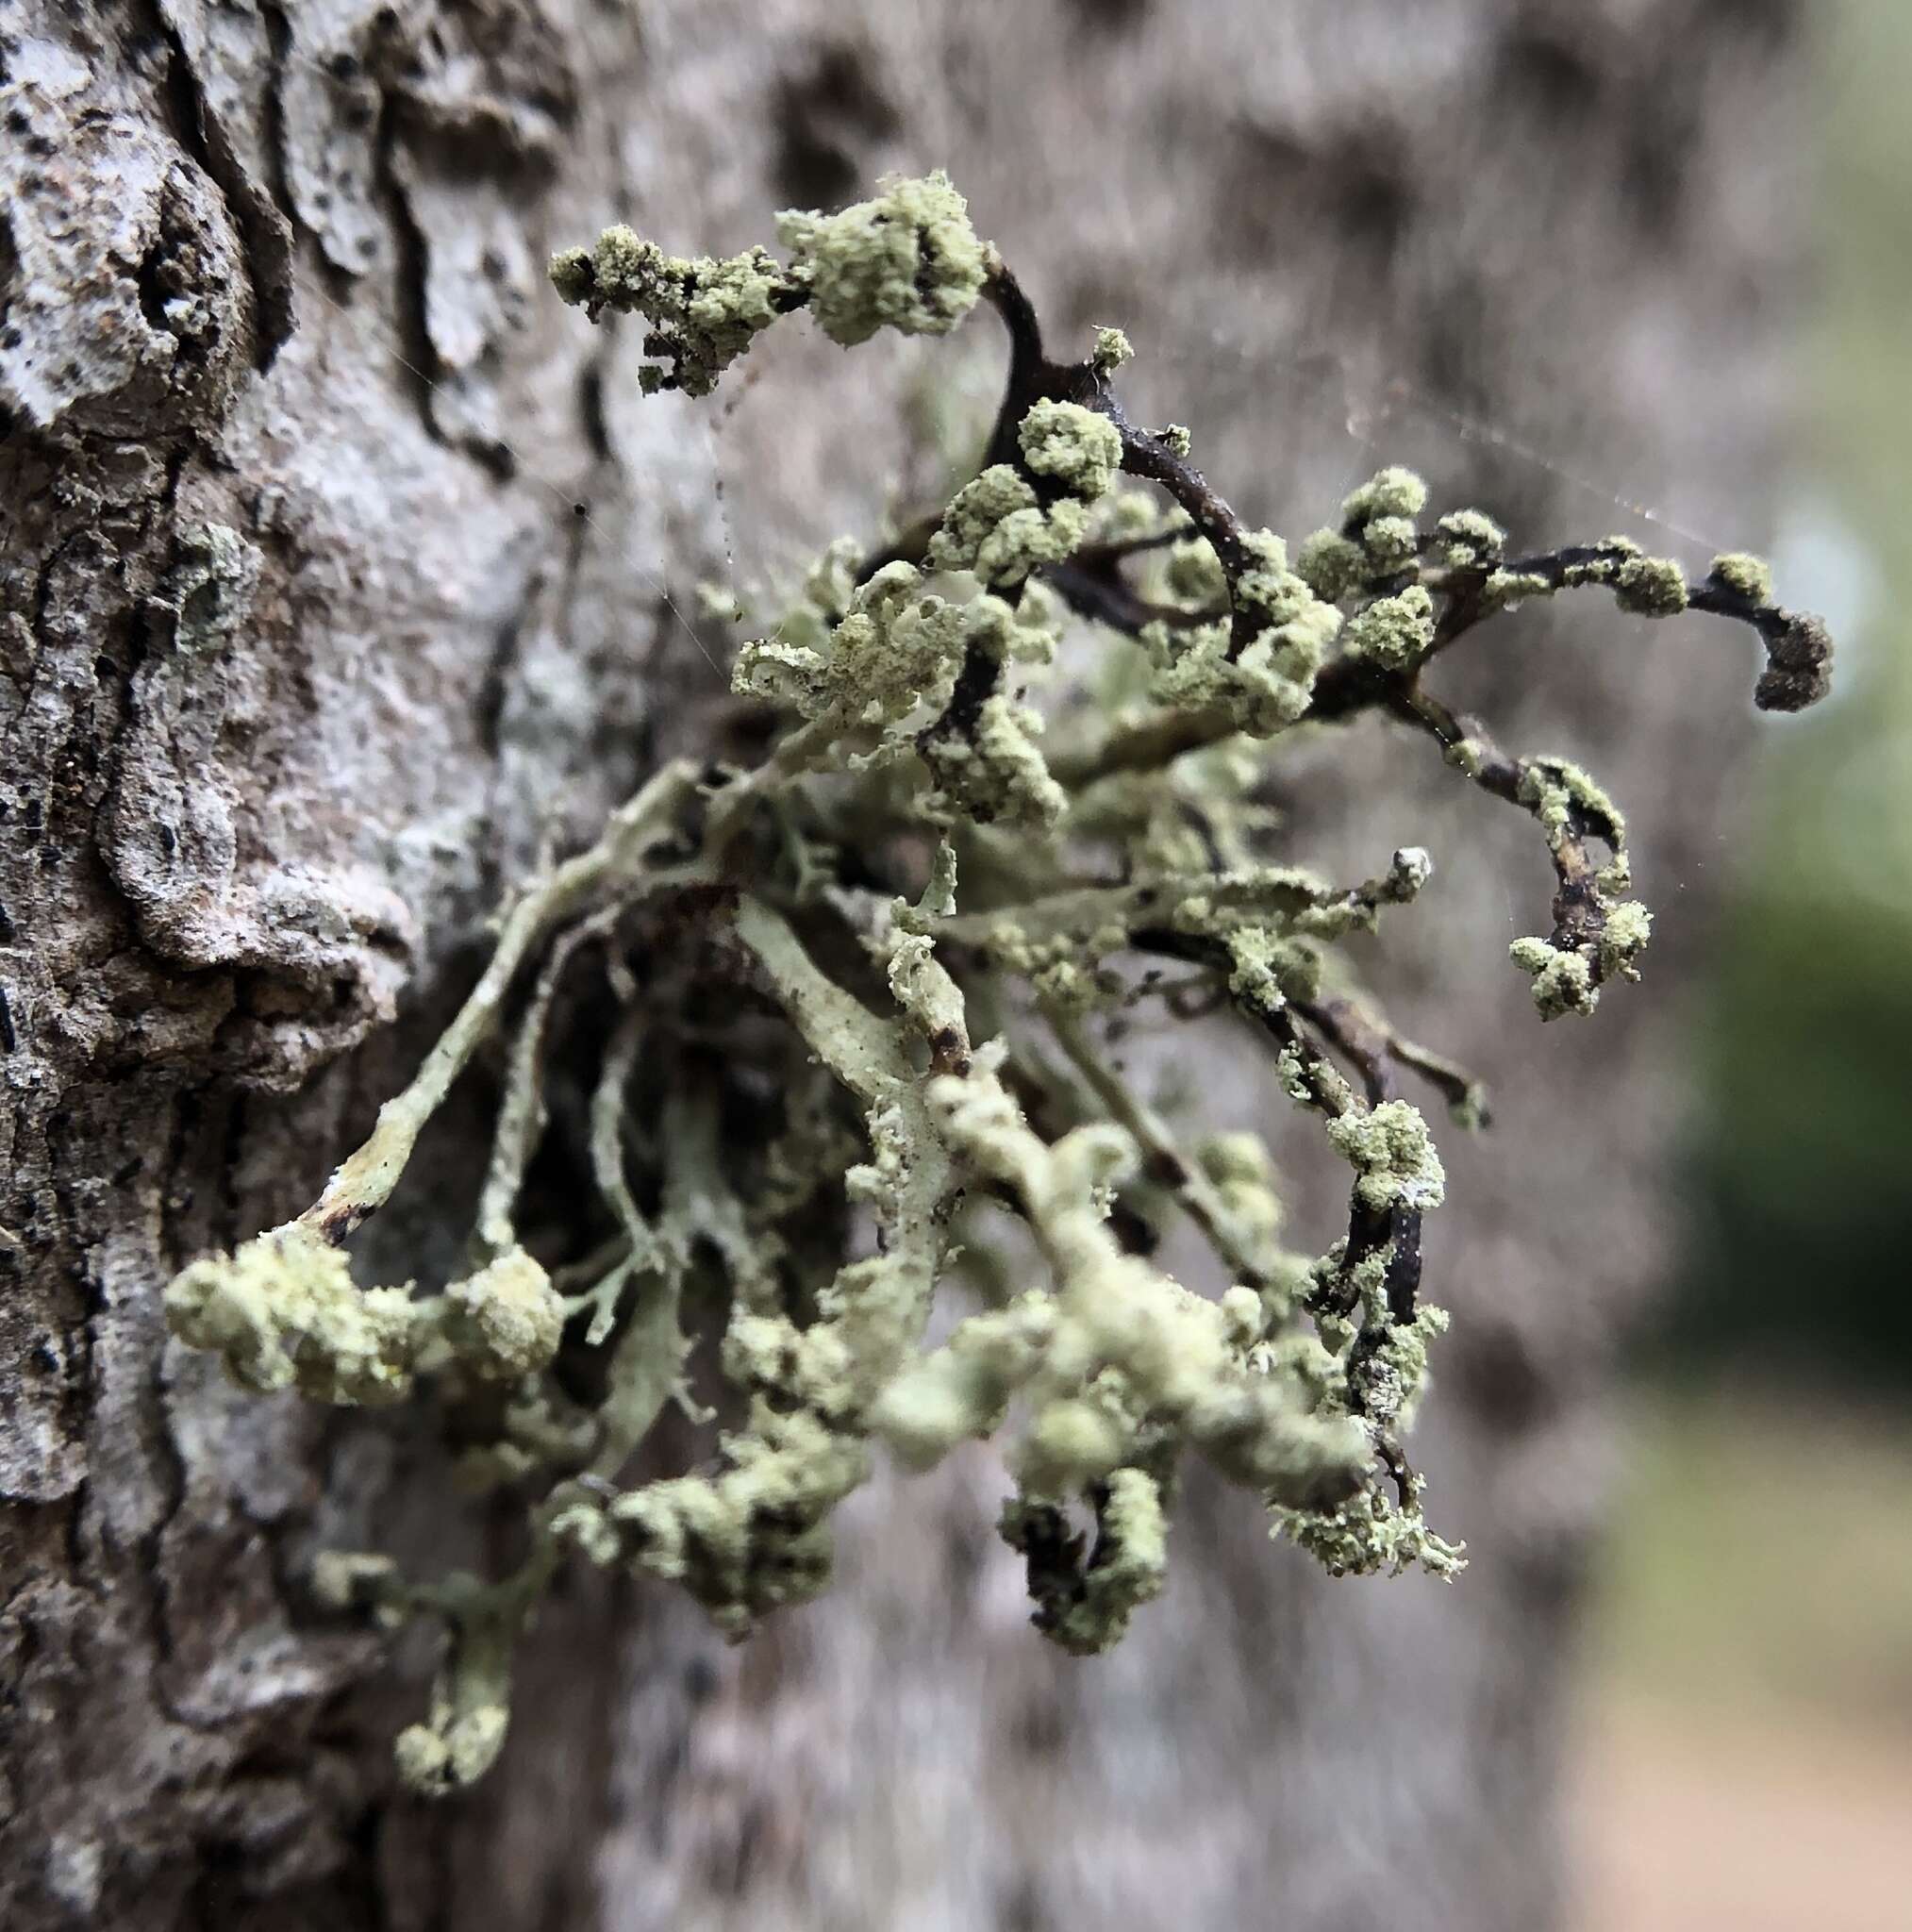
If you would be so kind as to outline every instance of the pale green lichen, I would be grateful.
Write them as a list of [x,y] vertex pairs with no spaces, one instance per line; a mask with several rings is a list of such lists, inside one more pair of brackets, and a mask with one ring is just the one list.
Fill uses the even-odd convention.
[[1363,1113],[1351,1111],[1327,1124],[1329,1141],[1358,1172],[1355,1197],[1371,1212],[1380,1214],[1399,1206],[1431,1210],[1444,1199],[1445,1175],[1424,1121],[1413,1105],[1392,1100]]
[[998,693],[983,702],[973,730],[965,736],[941,736],[925,744],[923,751],[937,788],[923,807],[936,824],[952,824],[966,818],[985,824],[998,820],[1053,825],[1067,807],[1067,794],[1049,772],[1037,741],[1044,724],[1039,712]]
[[1333,529],[1324,528],[1313,532],[1302,544],[1296,558],[1296,571],[1321,599],[1332,603],[1352,595],[1365,580],[1370,562],[1363,545]]
[[1446,1309],[1426,1303],[1418,1309],[1412,1321],[1393,1324],[1367,1365],[1363,1381],[1364,1413],[1379,1427],[1411,1424],[1413,1409],[1428,1380],[1430,1343],[1446,1333],[1451,1322]]
[[1436,525],[1443,558],[1451,568],[1476,570],[1496,565],[1502,556],[1507,533],[1492,519],[1477,509],[1462,509],[1442,516]]
[[1199,610],[1217,608],[1225,603],[1229,592],[1226,575],[1211,543],[1205,539],[1196,538],[1176,542],[1169,548],[1163,574],[1166,587],[1185,608]]
[[[1462,1121],[1484,1111],[1467,1071],[1405,1038],[1356,989],[1346,944],[1422,891],[1432,862],[1416,845],[1350,888],[1289,862],[1278,734],[1378,708],[1422,730],[1457,773],[1537,820],[1557,873],[1556,930],[1512,946],[1543,1017],[1591,1010],[1604,985],[1636,977],[1652,921],[1629,891],[1622,818],[1590,775],[1560,758],[1513,758],[1424,688],[1431,654],[1521,599],[1604,586],[1628,609],[1667,616],[1689,597],[1677,568],[1620,539],[1505,565],[1505,533],[1480,510],[1451,510],[1422,538],[1426,486],[1407,470],[1380,471],[1295,558],[1186,467],[1188,431],[1138,432],[1109,387],[1130,352],[1119,329],[1099,330],[1086,363],[1047,365],[1023,327],[994,462],[875,543],[840,538],[784,593],[751,592],[780,620],[737,653],[748,765],[669,764],[613,814],[593,844],[526,881],[498,920],[494,957],[420,1070],[296,1221],[181,1270],[165,1295],[170,1327],[251,1389],[388,1403],[424,1385],[455,1446],[455,1480],[525,1505],[519,1566],[499,1578],[409,1579],[388,1556],[333,1551],[311,1573],[319,1606],[390,1629],[423,1619],[444,1637],[425,1719],[397,1740],[402,1781],[427,1795],[469,1787],[505,1743],[513,1647],[569,1557],[676,1583],[732,1637],[827,1584],[834,1512],[871,1474],[873,1446],[922,1468],[973,1439],[1001,1435],[1016,1487],[998,1525],[1024,1560],[1037,1626],[1071,1652],[1104,1651],[1163,1586],[1179,1466],[1191,1455],[1260,1499],[1275,1530],[1338,1574],[1461,1567],[1461,1552],[1430,1530],[1404,1448],[1446,1316],[1419,1298],[1422,1219],[1442,1204],[1446,1176],[1423,1115],[1389,1093],[1389,1066],[1431,1084]],[[789,257],[673,258],[621,227],[552,261],[566,300],[647,319],[641,386],[705,393],[772,322],[806,308],[836,341],[953,328],[986,287],[1013,322],[1019,297],[945,177],[931,175],[835,214],[782,217]],[[1346,1230],[1319,1252],[1290,1249],[1273,1165],[1257,1134],[1205,1131],[1178,1056],[1153,1091],[1122,1061],[1122,1030],[1223,1007],[1267,1045],[1272,1081],[1320,1123],[1347,1174]],[[357,1286],[342,1244],[391,1194],[462,1070],[503,1030],[492,1133],[464,1259],[441,1292]],[[1763,565],[1729,554],[1695,597],[1755,625],[1769,654],[1756,702],[1795,708],[1823,691],[1831,644],[1818,621],[1776,609]],[[214,649],[242,617],[258,558],[221,525],[207,525],[160,587],[182,650]],[[1199,1286],[1148,1258],[1175,1216],[1206,1250]],[[671,1405],[714,1435],[687,1465],[656,1424]],[[706,613],[737,622],[744,604],[725,588]],[[1008,1215],[1026,1240],[997,1247],[990,1218]],[[983,1299],[951,1308],[953,1279]]]
[[643,346],[651,359],[639,371],[645,392],[676,388],[694,397],[709,393],[725,367],[747,350],[755,337],[788,311],[790,279],[769,253],[758,246],[726,258],[673,257],[621,224],[604,229],[593,249],[572,248],[552,257],[550,279],[563,300],[589,308],[594,315],[604,309],[641,315],[653,325]]
[[1097,371],[1105,375],[1112,375],[1133,358],[1135,353],[1127,335],[1118,327],[1103,326],[1096,329],[1090,359]]
[[1688,590],[1684,571],[1673,559],[1644,557],[1626,559],[1615,573],[1614,583],[1617,602],[1621,609],[1645,616],[1663,617],[1678,614],[1688,607]]
[[1584,769],[1569,760],[1552,756],[1538,756],[1524,759],[1518,791],[1519,801],[1538,817],[1551,848],[1557,851],[1578,819],[1611,846],[1617,859],[1625,852],[1625,820],[1608,794]]
[[174,643],[181,653],[199,654],[215,650],[231,639],[250,613],[260,568],[260,553],[227,524],[212,520],[182,533],[175,560],[166,575],[158,603],[174,613]]
[[1552,596],[1555,588],[1549,578],[1538,573],[1515,571],[1498,567],[1489,572],[1482,591],[1482,603],[1488,610],[1512,609],[1526,601]]
[[1010,465],[998,465],[985,471],[953,499],[943,524],[930,542],[927,560],[934,571],[970,570],[989,585],[1010,586],[1021,582],[1040,566],[1064,561],[1081,542],[1088,525],[1084,505],[1070,496],[1042,507],[1031,484]]
[[1143,1468],[1115,1468],[1098,1488],[1094,1502],[1096,1526],[1093,1551],[1082,1552],[1053,1505],[1019,1497],[1006,1504],[998,1526],[1005,1540],[1027,1557],[1039,1627],[1062,1648],[1077,1656],[1096,1656],[1113,1647],[1124,1634],[1136,1610],[1160,1593],[1167,1576],[1167,1520],[1157,1481]]
[[740,1637],[762,1615],[815,1596],[827,1583],[832,1560],[828,1516],[836,1505],[868,1476],[867,1454],[858,1442],[811,1413],[780,1414],[761,1400],[753,1406],[748,1428],[721,1439],[718,1473],[660,1480],[604,1502],[577,1500],[554,1521],[554,1534],[600,1564],[622,1562],[660,1580],[679,1584],[703,1604],[720,1628]]
[[425,1796],[469,1786],[489,1770],[502,1749],[509,1721],[508,1707],[501,1704],[484,1706],[451,1720],[442,1731],[422,1723],[406,1727],[394,1742],[394,1761],[400,1779],[408,1789]]
[[1344,498],[1341,507],[1344,526],[1353,529],[1368,525],[1376,519],[1398,519],[1411,523],[1425,507],[1428,493],[1424,481],[1415,473],[1400,466],[1390,466],[1382,470]]
[[[1020,585],[1038,568],[1064,560],[1082,543],[1089,525],[1089,506],[1106,494],[1121,464],[1120,434],[1106,417],[1074,403],[1040,400],[1026,412],[1017,431],[1023,469],[1006,463],[989,466],[956,494],[929,543],[926,561],[934,571],[971,570],[986,584],[1001,588]],[[1064,492],[1043,500],[1037,485]]]
[[1376,599],[1349,620],[1340,633],[1342,646],[1351,656],[1368,660],[1385,670],[1397,673],[1411,670],[1432,648],[1435,631],[1433,601],[1425,588],[1416,584],[1394,595]]
[[1407,516],[1383,516],[1374,517],[1362,529],[1362,543],[1371,565],[1375,572],[1386,575],[1401,570],[1412,562],[1419,550],[1419,533],[1416,524]]
[[1648,908],[1637,901],[1628,901],[1607,908],[1600,939],[1600,949],[1604,976],[1638,979],[1637,960],[1651,936],[1652,918]]
[[[1288,568],[1285,545],[1269,531],[1250,531],[1240,541],[1249,563],[1231,587],[1235,605],[1255,626],[1244,647],[1237,649],[1232,626],[1219,622],[1189,629],[1154,625],[1142,636],[1156,668],[1150,693],[1160,705],[1184,709],[1213,709],[1226,716],[1233,727],[1255,739],[1273,736],[1305,715],[1322,659],[1341,626],[1340,611],[1318,597],[1304,577]],[[1192,558],[1184,571],[1197,568]]]
[[1430,1531],[1418,1508],[1404,1509],[1388,1503],[1375,1489],[1366,1489],[1346,1502],[1322,1511],[1277,1511],[1272,1534],[1284,1535],[1318,1560],[1331,1576],[1369,1575],[1384,1572],[1397,1574],[1416,1565],[1443,1579],[1450,1579],[1465,1567],[1464,1547],[1447,1541]]
[[1092,501],[1106,492],[1122,465],[1122,446],[1119,433],[1106,417],[1075,403],[1042,400],[1034,403],[1020,425],[1018,439],[1026,467],[1039,477],[1050,479],[1083,501]]
[[892,724],[911,714],[932,692],[946,692],[958,669],[967,632],[978,622],[971,608],[923,591],[922,575],[906,562],[889,563],[849,594],[841,619],[815,642],[802,642],[803,626],[746,643],[740,652],[732,680],[735,691],[786,706],[811,723],[826,723],[844,734],[860,725]]
[[478,1272],[449,1286],[445,1292],[444,1337],[463,1363],[475,1373],[490,1379],[516,1378],[544,1368],[557,1354],[564,1317],[562,1304],[544,1269],[521,1247],[515,1246]]
[[790,278],[808,292],[810,308],[823,332],[840,344],[855,346],[887,326],[906,334],[943,335],[957,325],[973,308],[983,286],[987,266],[984,251],[968,218],[967,204],[940,169],[924,177],[889,179],[878,196],[831,215],[790,210],[777,216],[777,237],[790,254]]
[[322,1401],[355,1405],[393,1402],[408,1392],[421,1340],[420,1309],[406,1287],[360,1291],[353,1282],[346,1256],[313,1227],[296,1223],[248,1241],[232,1255],[209,1257],[182,1270],[166,1291],[167,1321],[188,1345],[220,1354],[236,1382],[263,1393],[292,1386]]
[[939,170],[923,178],[889,180],[880,195],[830,215],[792,210],[777,216],[777,235],[791,257],[787,268],[760,246],[723,258],[672,256],[621,224],[606,228],[592,248],[569,247],[551,258],[549,276],[559,297],[598,316],[605,309],[640,315],[652,325],[640,378],[646,391],[676,388],[694,397],[709,393],[724,369],[781,316],[806,306],[826,336],[849,347],[888,327],[906,334],[943,334],[956,326],[975,305],[988,265],[962,198]]
[[[1352,1488],[1367,1452],[1359,1433],[1347,1422],[1313,1416],[1305,1400],[1284,1380],[1250,1374],[1236,1362],[1221,1310],[1122,1253],[1106,1225],[1098,1192],[1133,1171],[1134,1142],[1109,1127],[1084,1127],[1047,1146],[1030,1131],[999,1082],[944,1076],[929,1082],[928,1096],[943,1135],[970,1164],[1016,1191],[1056,1281],[1053,1306],[1040,1308],[1037,1346],[1030,1346],[1035,1309],[1012,1331],[999,1315],[973,1316],[887,1392],[873,1421],[918,1457],[941,1453],[964,1436],[993,1432],[1007,1396],[1021,1391],[1030,1406],[1021,1456],[1024,1477],[1039,1484],[1056,1480],[1054,1409],[1061,1404],[1065,1436],[1096,1462],[1068,1471],[1077,1481],[1106,1473],[1128,1455],[1145,1429],[1171,1428],[1234,1479],[1307,1506]],[[1085,1433],[1079,1424],[1086,1390],[1113,1374],[1120,1398],[1105,1410],[1107,1426]]]
[[1684,572],[1675,560],[1646,556],[1633,541],[1615,535],[1591,547],[1590,553],[1569,558],[1560,574],[1564,588],[1602,586],[1611,589],[1621,610],[1655,618],[1676,615],[1688,607],[1688,593]]
[[1711,563],[1711,575],[1729,590],[1754,607],[1770,607],[1773,601],[1773,580],[1771,566],[1758,557],[1745,553],[1726,553],[1715,557]]
[[1533,999],[1543,1020],[1554,1020],[1569,1013],[1590,1014],[1598,1004],[1598,991],[1593,981],[1591,963],[1580,953],[1555,947],[1544,938],[1529,937],[1513,941],[1508,956],[1519,969],[1531,976]]

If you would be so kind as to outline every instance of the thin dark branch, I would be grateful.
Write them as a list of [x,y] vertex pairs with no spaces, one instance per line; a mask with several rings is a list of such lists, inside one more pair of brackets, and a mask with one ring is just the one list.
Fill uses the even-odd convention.
[[1076,614],[1131,637],[1138,637],[1149,624],[1161,623],[1174,628],[1197,627],[1225,617],[1227,611],[1190,608],[1147,600],[1122,578],[1113,558],[1091,558],[1085,551],[1070,561],[1047,567],[1040,573],[1041,580],[1055,590]]
[[1388,1066],[1388,1038],[1361,1008],[1346,999],[1329,998],[1311,1002],[1293,1001],[1294,1009],[1356,1074],[1371,1108],[1395,1096]]

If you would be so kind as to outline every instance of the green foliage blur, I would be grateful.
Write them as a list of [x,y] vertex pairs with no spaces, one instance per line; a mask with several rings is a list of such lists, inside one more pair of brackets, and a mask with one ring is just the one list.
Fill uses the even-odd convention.
[[[1821,507],[1805,516],[1799,561],[1851,595],[1833,699],[1767,741],[1757,824],[1742,868],[1699,1045],[1706,1104],[1692,1161],[1686,1277],[1667,1339],[1676,1358],[1694,1366],[1731,1351],[1747,1366],[1816,1374],[1844,1388],[1903,1388],[1912,1376],[1912,605],[1891,588],[1912,572],[1912,116],[1904,111],[1905,77],[1912,73],[1912,7],[1900,0],[1848,0],[1814,12],[1820,45],[1818,284],[1806,296],[1819,320],[1814,358],[1815,448],[1797,486]],[[1814,584],[1790,590],[1810,605]]]

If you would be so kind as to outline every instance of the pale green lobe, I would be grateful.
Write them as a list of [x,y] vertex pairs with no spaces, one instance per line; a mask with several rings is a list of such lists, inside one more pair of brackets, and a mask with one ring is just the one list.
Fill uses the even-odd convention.
[[1109,375],[1132,359],[1135,352],[1126,334],[1119,328],[1105,326],[1096,330],[1090,359],[1100,373]]
[[1343,522],[1350,526],[1365,525],[1379,518],[1397,519],[1412,522],[1425,506],[1428,492],[1425,482],[1414,472],[1397,466],[1384,469],[1343,499],[1342,508]]
[[1715,557],[1711,563],[1711,575],[1735,593],[1755,607],[1769,607],[1772,604],[1774,589],[1771,568],[1763,558],[1745,553],[1726,553]]
[[978,298],[988,271],[985,251],[969,220],[966,202],[939,169],[922,178],[891,178],[877,196],[831,215],[791,210],[777,215],[777,236],[790,255],[790,276],[808,292],[810,308],[823,333],[845,347],[861,343],[886,326],[906,334],[945,334],[961,322]]
[[1042,400],[1033,405],[1019,428],[1019,441],[1026,466],[1036,476],[1051,479],[1083,501],[1092,501],[1106,492],[1122,466],[1122,446],[1119,433],[1107,418],[1078,404]]
[[1429,592],[1418,584],[1391,596],[1378,598],[1348,621],[1340,634],[1345,651],[1390,672],[1401,673],[1417,665],[1432,647],[1435,632],[1434,606]]
[[422,1310],[406,1289],[359,1290],[353,1282],[345,1255],[310,1226],[297,1222],[248,1241],[231,1256],[218,1255],[192,1263],[174,1279],[164,1297],[169,1326],[189,1345],[220,1353],[236,1381],[265,1392],[294,1385],[317,1400],[347,1405],[391,1403],[408,1392],[419,1344]]

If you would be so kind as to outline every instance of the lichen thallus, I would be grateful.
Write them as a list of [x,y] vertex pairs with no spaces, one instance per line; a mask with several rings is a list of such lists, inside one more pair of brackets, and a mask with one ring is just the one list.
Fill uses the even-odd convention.
[[[1261,1498],[1274,1529],[1338,1573],[1461,1566],[1460,1551],[1429,1529],[1403,1441],[1446,1316],[1421,1294],[1422,1221],[1445,1185],[1427,1123],[1394,1089],[1404,1071],[1476,1125],[1484,1100],[1466,1072],[1402,1035],[1356,985],[1338,942],[1417,898],[1432,862],[1409,847],[1352,887],[1275,861],[1258,780],[1287,734],[1377,712],[1429,739],[1460,775],[1538,821],[1556,877],[1550,929],[1511,947],[1542,1017],[1591,1012],[1609,982],[1637,978],[1651,920],[1631,893],[1624,820],[1596,782],[1560,758],[1511,755],[1429,688],[1427,667],[1494,616],[1574,587],[1604,586],[1623,611],[1662,618],[1692,608],[1750,625],[1766,651],[1754,702],[1795,710],[1825,690],[1831,647],[1822,625],[1778,608],[1763,564],[1724,555],[1701,582],[1621,538],[1522,557],[1479,509],[1425,519],[1426,488],[1405,470],[1382,470],[1296,550],[1242,521],[1191,462],[1188,432],[1132,424],[1114,387],[1130,344],[1106,327],[1079,362],[1051,360],[1032,306],[939,173],[831,215],[781,215],[785,254],[675,258],[621,226],[551,262],[566,302],[645,319],[643,388],[706,395],[761,332],[801,309],[846,347],[886,329],[941,336],[986,301],[1009,336],[1007,387],[980,469],[938,510],[874,549],[846,537],[823,551],[773,628],[738,652],[733,689],[761,706],[768,749],[749,769],[667,765],[612,815],[596,843],[524,884],[505,911],[488,970],[418,1073],[303,1215],[178,1274],[165,1295],[172,1329],[250,1387],[351,1404],[397,1402],[425,1383],[459,1427],[461,1474],[525,1500],[527,1555],[504,1580],[408,1578],[390,1557],[332,1552],[314,1568],[321,1597],[384,1621],[440,1619],[448,1638],[428,1716],[397,1741],[407,1782],[445,1791],[482,1774],[505,1738],[512,1645],[567,1553],[681,1583],[731,1635],[826,1583],[832,1510],[868,1474],[873,1439],[912,1468],[1014,1425],[1002,1534],[1024,1557],[1038,1627],[1072,1652],[1103,1650],[1161,1585],[1177,1465],[1191,1454]],[[1147,1004],[1245,1023],[1352,1173],[1346,1232],[1318,1257],[1289,1249],[1268,1150],[1258,1136],[1170,1122],[1133,1087],[1106,1045],[1106,1023]],[[399,1183],[417,1137],[485,1039],[503,1025],[510,1041],[467,1272],[438,1293],[356,1286],[342,1244]],[[593,958],[603,984],[574,1158],[599,1217],[590,1252],[535,1257],[518,1226],[570,977]],[[722,1429],[691,1467],[636,1481],[629,1466],[673,1398]],[[1195,1293],[1149,1259],[1156,1225],[1179,1213],[1213,1253],[1215,1295]],[[687,1357],[714,1330],[716,1416],[690,1400]],[[939,1292],[976,1298],[934,1348],[923,1338]],[[1017,1219],[1027,1240],[1014,1257],[988,1242],[983,1212]],[[761,1106],[727,1106],[726,1082],[754,1081]],[[732,988],[720,1015],[697,991],[715,975]]]

